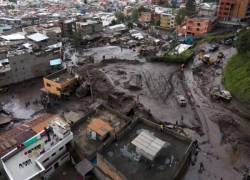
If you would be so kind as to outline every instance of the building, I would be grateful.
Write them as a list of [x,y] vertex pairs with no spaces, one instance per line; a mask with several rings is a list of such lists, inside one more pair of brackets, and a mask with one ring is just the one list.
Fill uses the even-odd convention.
[[199,17],[196,17],[192,18],[187,18],[183,24],[179,26],[177,26],[176,30],[179,36],[180,35],[191,35],[196,36],[203,35],[211,31],[214,26],[216,22],[216,18]]
[[201,3],[198,8],[198,16],[211,17],[212,17],[216,16],[217,8],[217,3]]
[[161,179],[169,180],[179,179],[183,170],[188,166],[191,154],[193,150],[193,145],[192,141],[177,134],[167,129],[161,130],[159,125],[144,119],[134,121],[127,127],[116,135],[117,140],[102,150],[97,153],[97,167],[102,171],[103,175],[114,180],[139,179],[148,180],[163,180]]
[[92,121],[88,124],[87,131],[87,137],[90,139],[98,141],[102,141],[114,130],[112,126],[107,122],[99,118],[95,118],[91,120]]
[[96,152],[102,149],[108,145],[110,141],[113,141],[115,136],[117,132],[121,131],[131,120],[128,118],[106,106],[100,105],[95,108],[88,113],[83,117],[76,122],[72,123],[72,130],[74,134],[74,141],[75,149],[79,157],[83,158],[84,157],[91,161],[94,160],[95,162]]
[[58,71],[43,78],[44,89],[43,87],[42,90],[42,91],[59,97],[65,96],[70,94],[76,85],[77,81],[76,76],[71,73],[68,72],[67,69],[63,69],[63,70]]
[[175,20],[175,16],[171,14],[162,13],[160,17],[160,24],[161,28],[166,29],[170,29],[175,28],[176,24]]
[[75,27],[76,32],[77,32],[84,36],[85,35],[92,35],[92,34],[101,32],[103,29],[101,21],[89,20],[89,19],[83,22],[76,22]]
[[74,19],[70,19],[66,20],[61,20],[59,23],[59,25],[61,29],[62,35],[63,37],[67,37],[71,35],[72,35],[73,31],[73,26],[76,20]]
[[73,134],[70,130],[70,127],[61,119],[55,119],[49,123],[49,127],[45,127],[42,131],[38,133],[34,136],[18,145],[12,150],[1,158],[1,162],[5,173],[10,180],[20,180],[41,179],[48,178],[53,172],[57,168],[63,164],[71,158],[68,151],[68,145],[73,138]]
[[222,20],[242,20],[249,19],[250,17],[250,0],[220,0],[218,8],[217,13],[218,18]]

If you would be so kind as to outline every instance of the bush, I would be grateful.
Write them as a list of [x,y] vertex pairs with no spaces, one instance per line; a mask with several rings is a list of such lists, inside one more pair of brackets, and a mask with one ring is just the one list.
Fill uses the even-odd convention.
[[223,77],[223,82],[225,86],[232,94],[234,96],[240,101],[250,103],[250,57],[245,54],[236,54],[238,55],[233,56],[227,65],[224,72]]
[[191,49],[188,49],[182,53],[178,55],[174,55],[168,54],[162,57],[152,57],[151,60],[152,61],[166,62],[169,63],[186,63],[192,58],[194,53],[194,49],[193,48],[189,48]]

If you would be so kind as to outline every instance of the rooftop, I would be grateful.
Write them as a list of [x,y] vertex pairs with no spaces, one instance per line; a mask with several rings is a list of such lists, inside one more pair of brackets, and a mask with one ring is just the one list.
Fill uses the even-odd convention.
[[63,83],[67,81],[73,80],[75,77],[74,75],[69,73],[66,69],[62,69],[64,70],[61,70],[52,74],[51,74],[45,77],[48,78],[46,79],[52,80],[58,83]]
[[88,128],[97,133],[98,135],[103,136],[104,136],[109,132],[113,131],[113,129],[110,125],[110,124],[99,118],[93,118],[90,123],[89,122]]
[[[180,170],[182,166],[182,161],[189,155],[187,153],[191,143],[191,141],[183,139],[169,133],[163,133],[156,129],[142,122],[138,122],[132,129],[118,140],[113,143],[99,154],[112,165],[118,171],[124,176],[128,179],[135,179],[135,176],[137,179],[150,180],[159,180],[163,179],[168,180],[174,179],[176,173]],[[161,142],[159,147],[162,147],[159,153],[153,161],[149,161],[140,154],[136,148],[134,139],[136,139],[142,135],[146,134],[150,136],[151,142],[154,141],[152,137],[158,138],[154,140],[156,141],[160,140]],[[168,145],[167,146],[163,145],[165,141]],[[160,148],[154,148],[158,151]]]
[[27,38],[32,40],[36,42],[39,42],[49,39],[46,35],[39,33],[34,33],[34,34],[27,36]]
[[92,158],[93,155],[95,155],[96,151],[101,147],[105,140],[103,141],[98,141],[90,139],[87,136],[87,131],[89,123],[94,119],[101,119],[105,122],[109,123],[109,124],[115,131],[119,131],[121,129],[125,126],[127,120],[120,116],[115,112],[113,112],[108,109],[102,107],[98,107],[97,109],[93,111],[94,112],[89,115],[88,115],[83,118],[82,119],[80,123],[79,122],[75,123],[78,125],[74,126],[73,125],[74,140],[78,148],[79,153],[83,154],[87,156],[87,158]]
[[[1,159],[3,166],[10,180],[17,180],[21,179],[23,180],[30,179],[36,176],[45,170],[45,168],[43,165],[44,156],[49,152],[58,144],[62,142],[67,143],[73,138],[73,134],[69,131],[69,133],[65,134],[62,140],[58,135],[56,129],[51,131],[46,131],[44,130],[27,140],[4,156]],[[53,124],[59,123],[59,120],[55,120]]]

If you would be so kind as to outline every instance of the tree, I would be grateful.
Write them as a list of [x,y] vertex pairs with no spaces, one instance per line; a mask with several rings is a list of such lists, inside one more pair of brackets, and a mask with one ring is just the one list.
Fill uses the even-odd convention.
[[74,32],[71,36],[72,44],[75,48],[77,48],[81,47],[81,44],[83,40],[82,38],[82,34],[78,32]]
[[176,16],[176,23],[179,25],[182,23],[186,15],[186,8],[183,8],[179,9],[179,10]]
[[133,27],[133,22],[129,21],[127,25],[129,29],[132,29]]
[[139,13],[138,9],[133,9],[131,17],[131,19],[133,22],[137,22],[139,17]]
[[118,11],[116,12],[115,13],[115,17],[116,17],[118,22],[120,22],[120,23],[125,21],[125,17],[123,13],[124,12]]
[[196,4],[195,0],[187,0],[186,5],[186,15],[190,17],[191,16],[195,15],[196,13]]
[[241,30],[236,43],[236,47],[239,53],[245,53],[249,54],[250,52],[250,29],[243,29],[245,30]]

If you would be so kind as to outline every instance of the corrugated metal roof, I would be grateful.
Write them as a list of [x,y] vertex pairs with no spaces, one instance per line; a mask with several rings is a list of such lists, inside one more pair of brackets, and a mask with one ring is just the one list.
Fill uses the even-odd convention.
[[110,125],[110,124],[99,118],[96,118],[92,119],[92,120],[88,126],[88,128],[97,133],[98,135],[103,136],[104,136],[109,132],[113,131],[113,129]]
[[143,155],[147,158],[151,160],[153,160],[161,149],[166,145],[166,142],[158,138],[147,132],[143,131],[132,141],[132,145],[133,144],[139,149],[142,154]]
[[26,37],[36,42],[39,42],[49,39],[48,36],[45,35],[40,33],[35,33]]

